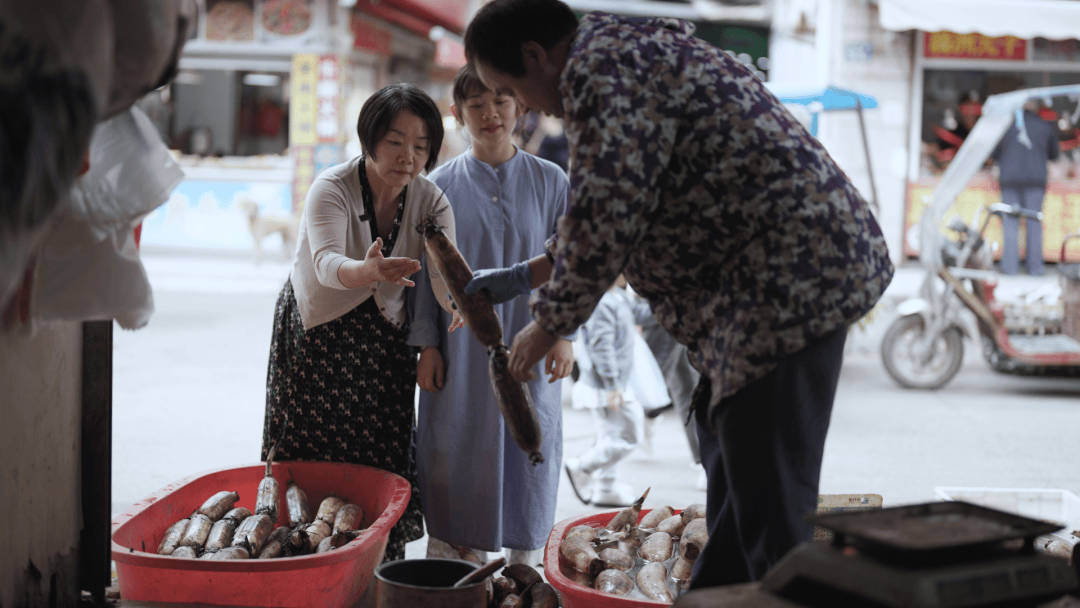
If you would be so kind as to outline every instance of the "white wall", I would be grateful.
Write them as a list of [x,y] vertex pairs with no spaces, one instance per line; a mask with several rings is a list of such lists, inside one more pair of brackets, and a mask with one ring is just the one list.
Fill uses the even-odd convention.
[[31,338],[0,333],[0,522],[0,582],[0,606],[49,606],[51,592],[54,596],[53,605],[72,606],[78,600],[78,546],[81,527],[80,472],[81,392],[81,323],[59,323],[40,328]]
[[[912,81],[913,50],[911,34],[890,32],[881,28],[876,7],[865,0],[776,0],[770,46],[770,79],[779,82],[811,84],[830,84],[872,95],[878,102],[877,108],[863,112],[877,196],[878,218],[894,262],[902,261],[902,237],[907,181],[909,111]],[[820,115],[818,138],[868,200],[875,198],[856,112],[838,112]]]

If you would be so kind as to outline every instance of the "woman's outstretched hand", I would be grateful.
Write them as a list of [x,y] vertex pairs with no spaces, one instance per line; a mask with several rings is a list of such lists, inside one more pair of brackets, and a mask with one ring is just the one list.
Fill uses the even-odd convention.
[[385,258],[382,254],[383,243],[381,237],[373,242],[365,257],[364,264],[374,281],[387,282],[407,287],[414,287],[414,282],[406,278],[422,269],[419,261],[405,257],[395,257]]

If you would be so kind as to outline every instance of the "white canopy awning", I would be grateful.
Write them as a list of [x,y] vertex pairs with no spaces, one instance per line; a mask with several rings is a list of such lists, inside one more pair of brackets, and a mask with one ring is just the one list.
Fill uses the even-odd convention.
[[1010,35],[1026,39],[1038,37],[1053,39],[1071,39],[1080,37],[1080,2],[1072,0],[879,0],[880,23],[885,29],[900,31],[916,29],[930,32],[949,31],[960,33],[978,33],[993,37]]

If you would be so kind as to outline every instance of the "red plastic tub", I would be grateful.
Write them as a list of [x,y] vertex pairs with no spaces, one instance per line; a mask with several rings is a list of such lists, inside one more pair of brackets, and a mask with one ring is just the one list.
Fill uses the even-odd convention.
[[[560,545],[567,532],[572,528],[579,525],[590,525],[594,527],[602,527],[607,525],[620,510],[611,511],[575,518],[570,518],[556,524],[553,528],[546,543],[544,555],[544,578],[561,593],[564,608],[652,608],[671,605],[664,602],[644,598],[617,596],[590,588],[573,581],[563,574],[561,566]],[[639,516],[638,522],[652,509],[643,509]],[[677,514],[682,511],[677,509],[673,512]]]
[[330,492],[363,508],[366,532],[345,546],[323,554],[262,560],[213,561],[156,555],[157,548],[168,526],[196,511],[207,498],[221,490],[237,491],[241,499],[235,505],[253,510],[257,488],[265,472],[265,463],[200,473],[175,482],[140,501],[112,521],[112,558],[115,562],[121,597],[125,600],[216,605],[305,608],[314,606],[347,608],[356,603],[371,581],[375,567],[382,561],[390,529],[401,516],[410,497],[410,486],[404,478],[375,468],[341,463],[288,461],[274,464],[274,475],[281,487],[280,525],[288,522],[284,494],[290,479],[304,490],[314,511]]

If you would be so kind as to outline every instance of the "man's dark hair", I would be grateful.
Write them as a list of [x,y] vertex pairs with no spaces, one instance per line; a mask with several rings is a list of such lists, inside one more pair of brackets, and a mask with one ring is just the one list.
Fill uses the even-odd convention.
[[466,55],[470,63],[480,61],[500,72],[519,78],[526,75],[520,46],[532,40],[548,51],[558,42],[575,31],[578,24],[577,16],[570,7],[558,0],[494,0],[481,8],[469,24],[464,37]]
[[458,106],[460,112],[466,100],[475,89],[481,93],[486,92],[488,89],[476,74],[474,69],[471,65],[467,64],[459,70],[455,77],[452,88],[452,96],[454,104]]
[[425,168],[429,172],[438,164],[438,154],[441,147],[444,134],[442,118],[440,111],[432,98],[415,84],[407,83],[401,83],[386,86],[368,98],[364,103],[360,111],[357,124],[357,131],[363,152],[374,159],[376,145],[386,135],[393,117],[400,111],[408,111],[418,116],[425,124],[430,145],[428,158]]

